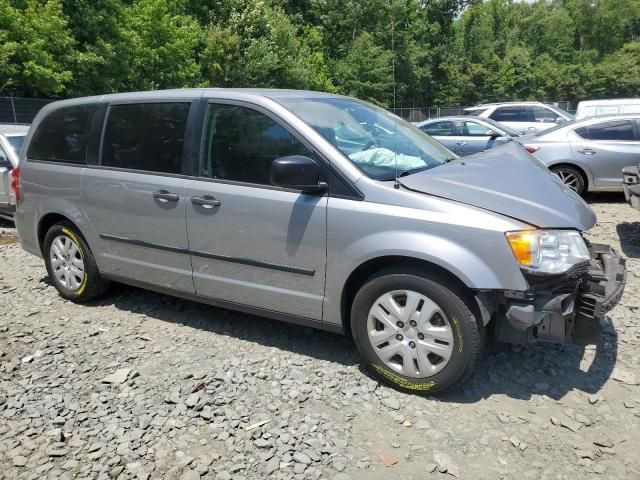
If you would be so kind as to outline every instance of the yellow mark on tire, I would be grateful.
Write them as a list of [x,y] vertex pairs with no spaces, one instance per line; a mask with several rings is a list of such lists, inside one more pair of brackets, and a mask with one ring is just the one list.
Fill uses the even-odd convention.
[[435,381],[431,381],[423,383],[412,383],[401,377],[387,370],[380,366],[375,364],[370,365],[381,375],[392,382],[401,387],[407,389],[418,391],[427,391],[433,389],[436,385]]
[[463,345],[464,345],[460,327],[458,320],[454,317],[452,317],[452,320],[455,325],[458,345],[458,351],[461,353],[463,350]]
[[[62,232],[66,234],[76,245],[76,246],[84,263],[84,256],[80,241],[74,233],[67,228],[63,227]],[[88,277],[87,277],[86,268],[84,274],[80,287],[74,293],[75,296],[80,296],[86,288]]]

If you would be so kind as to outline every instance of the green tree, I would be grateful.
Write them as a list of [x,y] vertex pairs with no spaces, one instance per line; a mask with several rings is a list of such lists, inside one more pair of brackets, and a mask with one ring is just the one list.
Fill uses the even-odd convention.
[[76,51],[74,39],[69,30],[59,0],[27,0],[20,2],[21,6],[14,6],[14,2],[7,0],[0,0],[0,94],[10,93],[27,96],[59,96],[64,94],[73,77],[72,68]]
[[364,32],[357,36],[353,41],[346,57],[337,61],[335,67],[335,77],[338,91],[342,93],[383,105],[388,106],[392,100],[393,77],[392,72],[392,56],[390,52],[375,43],[371,34]]

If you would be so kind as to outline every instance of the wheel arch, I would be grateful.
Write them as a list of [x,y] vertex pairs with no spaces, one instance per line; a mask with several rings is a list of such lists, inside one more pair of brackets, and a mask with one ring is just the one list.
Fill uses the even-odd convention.
[[340,306],[342,327],[345,332],[350,332],[351,306],[358,291],[368,278],[382,271],[391,270],[402,272],[420,272],[445,280],[470,297],[474,296],[473,289],[455,274],[443,267],[427,260],[401,255],[388,255],[370,259],[364,262],[352,271],[343,287]]
[[44,240],[50,228],[54,225],[63,222],[71,224],[82,237],[86,239],[81,229],[71,219],[64,215],[56,212],[50,212],[41,217],[38,223],[37,230],[37,237],[40,250],[43,255],[46,253],[43,251],[44,245]]

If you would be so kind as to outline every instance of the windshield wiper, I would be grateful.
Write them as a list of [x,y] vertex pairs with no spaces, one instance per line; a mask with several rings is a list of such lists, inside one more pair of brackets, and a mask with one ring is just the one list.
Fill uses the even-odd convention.
[[431,166],[425,165],[427,166],[418,167],[406,170],[403,171],[398,174],[398,178],[407,176],[416,173],[432,168]]

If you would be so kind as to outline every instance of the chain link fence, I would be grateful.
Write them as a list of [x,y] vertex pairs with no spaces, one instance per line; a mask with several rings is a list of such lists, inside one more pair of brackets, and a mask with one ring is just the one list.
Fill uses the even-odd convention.
[[31,98],[11,97],[0,97],[0,124],[12,123],[25,124],[30,124],[40,109],[53,100]]
[[[0,97],[0,123],[31,123],[38,111],[53,100],[32,98],[10,97]],[[408,107],[390,108],[389,110],[401,117],[411,122],[417,122],[433,118],[461,115],[468,106],[434,106],[430,107]],[[546,103],[556,106],[570,112],[575,108],[574,102],[564,101]]]

